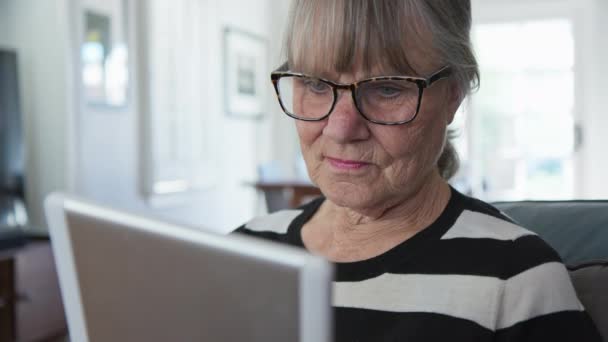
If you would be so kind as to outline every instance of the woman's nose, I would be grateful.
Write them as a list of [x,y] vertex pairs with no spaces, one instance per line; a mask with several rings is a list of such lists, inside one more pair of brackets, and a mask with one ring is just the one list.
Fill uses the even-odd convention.
[[356,107],[352,97],[349,91],[339,91],[335,106],[328,118],[328,121],[322,133],[338,143],[347,143],[353,141],[368,139],[370,133],[368,127],[367,122],[361,115]]

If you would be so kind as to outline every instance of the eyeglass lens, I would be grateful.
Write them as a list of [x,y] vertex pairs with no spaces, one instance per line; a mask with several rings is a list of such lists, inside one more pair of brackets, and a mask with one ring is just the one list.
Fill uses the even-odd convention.
[[[367,118],[376,121],[390,123],[410,120],[415,116],[419,99],[419,89],[416,83],[410,81],[394,79],[386,80],[381,80],[362,81],[355,90],[355,98],[358,109]],[[292,76],[285,76],[280,79],[278,83],[279,96],[285,110],[295,117],[312,120],[322,118],[329,113],[334,102],[334,91],[331,85],[321,80],[312,77]]]

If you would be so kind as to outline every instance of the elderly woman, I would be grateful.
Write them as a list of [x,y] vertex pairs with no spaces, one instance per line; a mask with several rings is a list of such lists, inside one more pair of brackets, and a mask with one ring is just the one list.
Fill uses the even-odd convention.
[[283,111],[295,120],[302,151],[310,177],[325,196],[295,210],[282,211],[252,220],[239,228],[240,232],[302,247],[335,263],[336,270],[333,297],[336,341],[600,341],[599,336],[576,296],[567,272],[556,253],[536,235],[516,225],[490,205],[462,194],[449,186],[446,180],[454,174],[458,164],[454,149],[447,139],[447,129],[464,97],[478,85],[478,68],[470,43],[471,11],[469,0],[295,0],[286,41],[287,62],[271,76]]

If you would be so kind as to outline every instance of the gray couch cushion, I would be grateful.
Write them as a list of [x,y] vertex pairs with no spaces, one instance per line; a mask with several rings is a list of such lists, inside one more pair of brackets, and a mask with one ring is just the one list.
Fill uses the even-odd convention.
[[523,201],[519,202],[508,202],[494,203],[495,206],[524,227],[537,233],[558,252],[566,264],[574,265],[594,260],[608,260],[608,201]]
[[608,260],[606,261],[601,261],[585,263],[575,267],[570,267],[570,275],[580,300],[593,320],[605,341],[608,341]]

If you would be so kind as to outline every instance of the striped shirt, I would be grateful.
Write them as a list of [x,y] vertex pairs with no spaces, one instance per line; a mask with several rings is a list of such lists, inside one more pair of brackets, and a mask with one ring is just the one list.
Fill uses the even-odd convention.
[[[567,271],[556,252],[535,234],[518,226],[489,204],[463,195],[452,188],[452,195],[443,213],[427,228],[390,250],[376,257],[358,262],[335,263],[335,277],[333,285],[333,300],[336,341],[590,341],[601,341],[596,329],[576,296]],[[285,210],[251,220],[236,231],[243,233],[302,247],[301,228],[313,216],[325,199],[320,198],[296,210]]]

